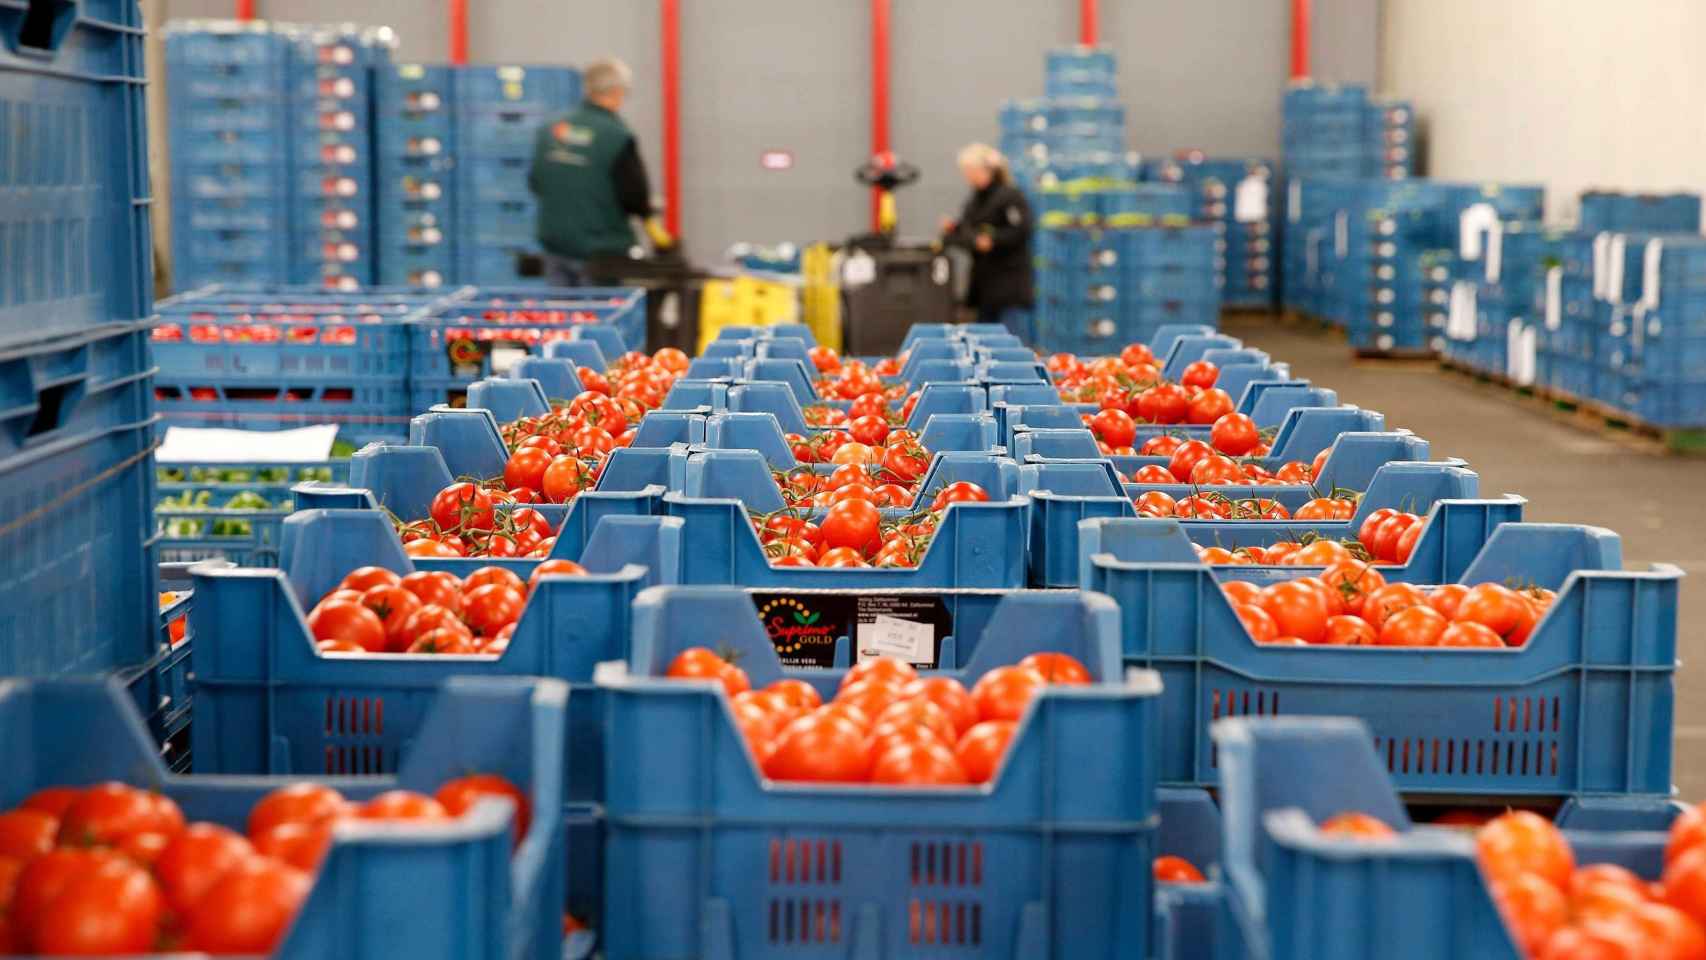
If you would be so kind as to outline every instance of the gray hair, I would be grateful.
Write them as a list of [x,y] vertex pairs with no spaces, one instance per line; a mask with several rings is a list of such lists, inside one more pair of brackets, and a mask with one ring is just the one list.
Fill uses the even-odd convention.
[[629,90],[632,84],[632,71],[626,63],[616,58],[608,58],[595,61],[586,68],[583,74],[584,95],[596,96],[619,90]]
[[980,142],[975,142],[960,149],[957,158],[958,164],[963,167],[972,166],[979,166],[989,171],[998,173],[1006,171],[1007,165],[1006,158],[995,148]]

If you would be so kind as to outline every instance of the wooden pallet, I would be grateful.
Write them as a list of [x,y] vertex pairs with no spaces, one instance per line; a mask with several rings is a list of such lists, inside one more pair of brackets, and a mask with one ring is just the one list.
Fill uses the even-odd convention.
[[1441,358],[1440,365],[1442,370],[1461,376],[1485,388],[1493,388],[1527,406],[1573,426],[1646,451],[1683,455],[1706,455],[1706,428],[1685,428],[1665,427],[1648,423],[1629,413],[1594,400],[1575,396],[1540,384],[1530,385],[1517,384],[1505,375],[1476,369],[1455,361]]

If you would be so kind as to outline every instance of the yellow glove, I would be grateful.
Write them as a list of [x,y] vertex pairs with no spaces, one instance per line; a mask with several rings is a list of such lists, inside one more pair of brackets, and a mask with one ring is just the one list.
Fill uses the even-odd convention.
[[660,250],[671,248],[675,245],[675,239],[666,228],[660,218],[654,216],[646,219],[644,223],[645,232],[654,246]]

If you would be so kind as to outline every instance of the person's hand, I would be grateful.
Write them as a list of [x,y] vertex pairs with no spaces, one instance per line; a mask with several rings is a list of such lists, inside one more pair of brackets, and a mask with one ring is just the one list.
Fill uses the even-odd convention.
[[978,234],[974,241],[974,248],[979,252],[987,253],[993,248],[993,242],[992,238],[988,233]]
[[953,217],[947,216],[943,216],[940,220],[939,224],[940,232],[944,234],[952,232],[955,228],[957,222]]

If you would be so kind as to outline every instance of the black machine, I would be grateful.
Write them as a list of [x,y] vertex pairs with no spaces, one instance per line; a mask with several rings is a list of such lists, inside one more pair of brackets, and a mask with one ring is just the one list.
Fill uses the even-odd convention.
[[898,351],[910,326],[915,323],[947,323],[955,320],[953,262],[937,243],[902,243],[894,236],[897,220],[894,192],[920,179],[918,167],[883,154],[855,170],[857,182],[879,190],[878,231],[850,237],[843,246],[839,279],[844,307],[842,321],[844,351],[858,356],[889,355]]

